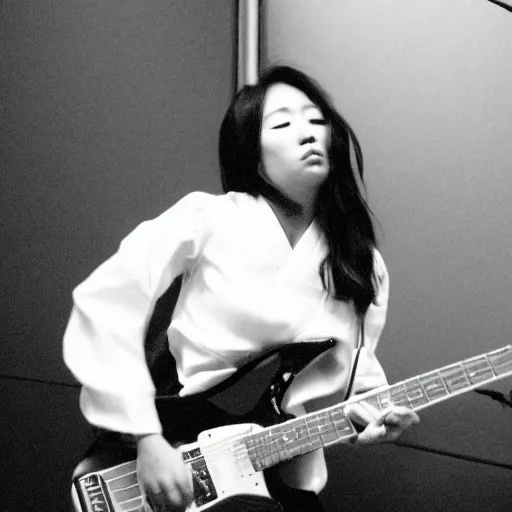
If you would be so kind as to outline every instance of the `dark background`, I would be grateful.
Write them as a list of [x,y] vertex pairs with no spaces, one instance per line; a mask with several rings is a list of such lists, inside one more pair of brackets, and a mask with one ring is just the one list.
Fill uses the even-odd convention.
[[72,289],[116,249],[121,239],[139,223],[162,212],[191,190],[220,191],[217,167],[217,131],[234,89],[234,52],[236,5],[232,0],[171,0],[66,0],[32,1],[0,1],[0,208],[1,313],[0,336],[0,512],[61,511],[68,496],[71,472],[91,438],[78,407],[78,389],[63,363],[61,341],[70,311]]
[[[190,190],[220,192],[216,152],[218,126],[234,91],[236,2],[229,0],[124,0],[56,0],[44,1],[0,1],[0,220],[2,280],[0,339],[0,512],[60,511],[67,506],[71,472],[92,438],[78,408],[78,388],[62,362],[61,341],[71,306],[71,290],[116,249],[121,239],[141,221],[156,216]],[[476,8],[478,2],[443,2],[447,9],[440,18],[435,13],[441,2],[386,2],[377,4],[366,1],[322,2],[325,9],[310,10],[311,2],[264,2],[263,61],[294,60],[318,77],[350,111],[346,114],[359,133],[369,164],[369,191],[386,236],[383,250],[392,278],[391,311],[380,354],[392,382],[509,342],[508,220],[510,150],[504,134],[512,132],[506,84],[510,84],[510,40],[504,40],[510,25],[502,16],[466,9],[466,21],[456,30],[455,6]],[[422,424],[403,440],[409,447],[386,446],[356,450],[339,446],[327,451],[331,479],[322,496],[329,510],[417,511],[445,510],[460,511],[508,510],[512,504],[510,426],[512,412],[473,394],[424,413]],[[398,97],[418,88],[411,67],[422,48],[421,63],[436,63],[442,54],[445,73],[457,62],[459,72],[446,88],[420,75],[422,101],[413,96],[397,115]],[[444,169],[434,155],[450,156],[456,147],[445,187],[436,186]],[[417,41],[418,47],[389,43],[398,29]],[[429,42],[434,31],[451,41],[451,53]],[[447,122],[435,108],[443,90],[448,96],[440,113],[452,112]],[[439,139],[433,127],[443,124],[453,131]],[[481,96],[476,115],[460,117]],[[471,135],[476,129],[485,142],[477,148]],[[494,180],[478,179],[482,164]],[[457,258],[450,257],[452,244],[460,248]],[[478,76],[487,78],[468,87]],[[476,190],[465,178],[480,184]],[[473,205],[481,205],[477,218]],[[427,128],[423,121],[434,115]]]

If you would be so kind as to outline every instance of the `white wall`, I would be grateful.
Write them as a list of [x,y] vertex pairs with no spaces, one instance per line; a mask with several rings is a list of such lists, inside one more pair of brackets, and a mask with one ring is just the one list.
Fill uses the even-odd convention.
[[[268,0],[264,2],[263,65],[282,63],[294,65],[313,75],[325,86],[360,138],[364,150],[369,201],[382,227],[381,248],[391,275],[390,315],[378,354],[392,382],[510,343],[512,330],[512,254],[512,14],[484,0]],[[405,438],[419,445],[512,464],[511,409],[505,410],[488,399],[472,393],[422,413],[423,424]],[[511,378],[496,389],[509,390],[512,386]]]

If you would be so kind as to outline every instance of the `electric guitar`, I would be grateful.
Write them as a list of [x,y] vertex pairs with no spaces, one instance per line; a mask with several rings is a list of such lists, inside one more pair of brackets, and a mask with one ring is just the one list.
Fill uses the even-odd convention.
[[[194,502],[187,510],[210,512],[240,510],[277,511],[281,507],[269,496],[263,471],[280,463],[321,448],[352,439],[358,432],[344,411],[348,404],[365,400],[381,411],[391,404],[406,406],[416,411],[489,383],[512,375],[512,346],[508,346],[387,386],[358,395],[336,405],[298,417],[287,415],[280,407],[283,396],[298,373],[336,343],[333,339],[285,345],[262,355],[237,371],[229,378],[207,391],[184,397],[174,396],[157,398],[156,403],[166,438],[180,450],[193,482]],[[137,481],[135,444],[119,443],[120,434],[111,433],[99,437],[73,474],[72,493],[75,512],[151,512]]]

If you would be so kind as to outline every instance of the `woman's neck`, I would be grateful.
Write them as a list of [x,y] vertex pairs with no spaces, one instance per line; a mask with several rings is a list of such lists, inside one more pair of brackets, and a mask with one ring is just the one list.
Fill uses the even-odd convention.
[[267,199],[268,203],[274,212],[284,232],[287,237],[291,247],[294,248],[302,236],[314,220],[314,206],[303,207],[301,212],[297,213],[289,213],[283,208],[279,206]]

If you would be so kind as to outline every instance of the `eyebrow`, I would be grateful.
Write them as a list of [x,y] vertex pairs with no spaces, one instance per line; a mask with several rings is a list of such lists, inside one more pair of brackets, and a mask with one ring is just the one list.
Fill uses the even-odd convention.
[[[289,113],[293,110],[288,107],[281,107],[279,108],[274,110],[268,113],[263,117],[263,121],[264,121],[269,117],[277,113]],[[306,105],[301,109],[302,111],[303,112],[310,109],[315,109],[321,112],[321,109],[316,105],[312,103]]]

